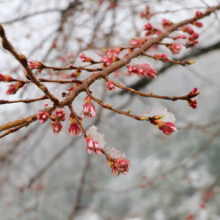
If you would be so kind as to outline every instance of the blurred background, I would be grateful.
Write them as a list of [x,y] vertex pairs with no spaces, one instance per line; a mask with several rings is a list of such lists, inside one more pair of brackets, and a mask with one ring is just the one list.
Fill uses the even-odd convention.
[[[0,220],[33,220],[38,219],[47,220],[80,219],[95,220],[180,220],[185,219],[220,220],[220,118],[219,114],[220,96],[220,11],[202,19],[204,26],[201,30],[194,26],[194,30],[200,34],[199,43],[195,48],[182,50],[180,54],[174,57],[166,47],[160,47],[156,50],[150,49],[149,54],[167,53],[170,59],[183,60],[196,58],[196,63],[188,67],[167,64],[144,57],[133,59],[132,63],[150,63],[158,72],[157,78],[153,80],[126,75],[126,67],[110,75],[110,79],[147,93],[152,91],[156,94],[175,96],[186,95],[196,87],[203,93],[197,97],[198,106],[196,110],[189,107],[187,101],[172,101],[139,97],[116,89],[114,93],[106,90],[105,82],[101,80],[94,83],[91,88],[96,97],[120,110],[131,110],[132,115],[157,107],[165,107],[175,115],[178,132],[168,137],[149,123],[137,121],[101,108],[95,104],[98,114],[93,120],[85,119],[83,126],[87,128],[95,123],[99,132],[105,134],[106,148],[113,147],[125,153],[131,164],[127,175],[113,176],[104,156],[88,156],[85,143],[82,137],[70,137],[68,132],[69,124],[67,119],[64,124],[64,130],[58,136],[53,133],[49,123],[42,124],[38,121],[0,140]],[[37,60],[51,66],[61,67],[69,64],[82,65],[78,55],[83,52],[96,60],[101,58],[96,54],[103,48],[110,48],[129,45],[130,38],[144,36],[143,27],[148,21],[140,18],[140,12],[145,10],[148,3],[152,12],[159,12],[152,17],[150,22],[157,27],[163,17],[175,23],[193,17],[197,10],[204,12],[207,8],[219,4],[219,0],[128,0],[46,0],[0,0],[0,20],[8,37],[18,52],[25,54],[28,60]],[[38,112],[48,101],[25,104],[0,105],[0,124],[15,120]],[[24,79],[23,70],[14,58],[0,47],[0,73],[7,74],[19,79]],[[40,97],[44,94],[32,85],[27,85],[14,96],[6,96],[7,83],[0,83],[0,99],[13,100]],[[35,72],[37,77],[53,79],[66,79],[71,72],[43,70],[41,74]],[[53,94],[57,94],[67,90],[72,85],[45,84]],[[82,93],[73,102],[74,110],[80,115],[86,94]],[[85,79],[90,73],[83,71],[78,79]]]

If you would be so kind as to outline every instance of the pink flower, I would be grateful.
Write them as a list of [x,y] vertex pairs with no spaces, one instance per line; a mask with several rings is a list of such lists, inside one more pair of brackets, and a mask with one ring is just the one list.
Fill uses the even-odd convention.
[[153,120],[150,122],[156,126],[156,128],[157,128],[163,132],[164,134],[168,135],[172,135],[172,132],[176,132],[177,130],[175,124],[171,122],[164,122],[161,120]]
[[182,31],[187,33],[191,35],[192,34],[194,33],[194,30],[189,26],[186,25],[181,28]]
[[133,39],[129,41],[129,45],[130,44],[133,46],[140,46],[144,44],[147,40],[148,39],[142,38],[133,38]]
[[41,62],[37,61],[29,61],[29,67],[33,70],[34,69],[38,69],[38,70],[40,74],[42,70],[43,70],[44,66]]
[[66,113],[62,108],[58,108],[57,110],[56,108],[55,115],[56,120],[61,121],[65,121],[66,119],[65,115]]
[[204,13],[200,11],[196,11],[196,14],[194,18],[195,20],[200,18]]
[[195,21],[191,23],[193,25],[199,27],[197,28],[202,28],[203,27],[203,23],[201,22],[197,22]]
[[118,57],[119,53],[124,49],[122,47],[118,47],[118,48],[112,50],[108,50],[107,52],[107,56],[110,57]]
[[94,60],[90,57],[86,57],[85,54],[81,53],[83,54],[80,54],[81,61],[84,62],[88,62],[92,63],[93,61]]
[[152,68],[150,64],[137,64],[133,66],[128,66],[128,73],[131,75],[137,74],[139,78],[140,77],[145,76],[152,79],[157,77],[156,76],[155,74],[157,73],[156,70],[152,69]]
[[80,77],[81,71],[80,69],[76,69],[73,73],[71,73],[69,77],[73,78],[77,78],[79,75]]
[[106,151],[107,157],[108,162],[111,169],[111,173],[115,176],[117,176],[121,173],[123,173],[125,176],[129,170],[128,166],[130,165],[130,161],[126,159],[124,154],[123,154],[119,151],[114,148],[111,148]]
[[[190,107],[192,107],[194,109],[198,108],[197,107],[197,100],[194,98],[190,98],[192,99],[187,100]],[[197,92],[197,87],[196,87],[187,95],[191,96],[196,94]]]
[[106,81],[107,90],[110,90],[114,92],[115,91],[115,87],[113,83],[110,81]]
[[144,26],[143,30],[145,31],[146,29],[147,33],[146,31],[145,36],[154,35],[152,34],[157,34],[157,35],[161,33],[161,31],[155,28],[149,23],[148,23]]
[[55,134],[59,134],[59,132],[63,130],[63,128],[62,124],[58,121],[59,122],[55,121],[53,121],[49,124],[52,126],[53,131]]
[[169,60],[167,54],[157,54],[153,56],[155,57],[154,58],[158,60],[160,60],[164,62],[168,62]]
[[93,150],[95,154],[100,155],[102,150],[102,149],[106,143],[103,137],[103,135],[97,132],[97,127],[93,126],[91,127],[87,130],[86,135],[85,142],[86,140],[87,147],[86,149],[89,154],[92,154]]
[[181,45],[173,43],[174,44],[170,44],[165,47],[169,48],[171,50],[172,54],[179,54],[180,50],[182,49]]
[[199,38],[199,34],[197,33],[193,33],[191,36],[190,34],[189,41],[193,41]]
[[166,19],[162,19],[162,25],[165,29],[169,27],[174,23]]
[[13,78],[12,77],[8,75],[4,75],[0,73],[0,82],[12,82]]
[[[146,111],[140,114],[140,116],[145,118],[147,117],[150,122],[155,125],[156,128],[160,130],[165,134],[168,135],[172,135],[172,133],[177,131],[175,124],[175,119],[174,115],[170,112],[168,112],[166,108],[155,108],[150,111]],[[158,119],[162,119],[163,120],[158,120]]]
[[96,115],[96,111],[95,107],[92,102],[90,97],[88,96],[84,99],[85,103],[83,106],[83,108],[82,115],[83,113],[83,118],[87,117],[91,118],[90,119]]
[[38,114],[37,118],[41,123],[45,123],[48,119],[50,117],[49,113],[45,112],[41,110],[41,111],[38,112]]
[[8,90],[6,91],[6,95],[11,95],[16,94],[17,91],[24,86],[25,83],[21,82],[18,82],[14,84],[10,84],[8,87]]
[[111,57],[103,57],[102,56],[101,61],[105,63],[107,67],[108,66],[111,65],[113,62],[113,58]]
[[197,107],[197,100],[194,98],[190,99],[188,101],[189,106],[193,108],[194,109],[198,108]]
[[[76,136],[80,136],[82,133],[82,132],[79,125],[78,124],[76,119],[71,112],[70,117],[70,123],[69,132],[70,136],[74,136],[75,133]],[[82,125],[82,119],[78,117],[79,120]]]

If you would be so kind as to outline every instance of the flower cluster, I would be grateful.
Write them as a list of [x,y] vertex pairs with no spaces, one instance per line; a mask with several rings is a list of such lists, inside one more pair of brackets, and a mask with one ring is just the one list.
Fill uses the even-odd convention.
[[85,54],[81,53],[83,54],[80,54],[80,57],[82,62],[86,62],[93,63],[94,62],[92,58],[90,57],[86,57]]
[[154,58],[157,60],[161,60],[163,62],[168,62],[169,60],[167,54],[157,54],[153,56],[155,57]]
[[[164,134],[168,135],[172,135],[172,133],[177,131],[175,124],[175,118],[173,114],[169,112],[168,112],[166,108],[155,108],[148,112],[146,111],[140,114],[141,117],[148,117],[151,123],[155,125],[155,127],[162,131]],[[161,119],[162,117],[162,120],[158,120]]]
[[157,74],[156,70],[152,69],[151,65],[149,64],[135,64],[137,65],[129,66],[128,67],[128,74],[131,75],[137,74],[138,77],[147,76],[145,77],[152,78],[150,79],[156,78],[156,72]]
[[[189,106],[193,108],[194,109],[198,108],[197,107],[197,102],[196,98],[192,98],[188,100],[188,102]],[[197,88],[196,87],[192,90],[194,91],[192,91],[187,95],[191,96],[196,94],[197,92]]]
[[85,141],[87,145],[86,149],[89,154],[92,154],[93,150],[95,154],[100,155],[102,150],[102,149],[106,143],[103,137],[103,135],[97,132],[97,127],[93,126],[89,128],[86,133]]
[[90,97],[88,96],[84,99],[85,103],[83,106],[83,110],[82,112],[83,118],[88,117],[91,119],[92,118],[96,115],[96,111],[95,107],[92,102]]
[[105,64],[102,65],[103,67],[104,68],[119,60],[118,56],[119,54],[123,49],[122,47],[118,47],[118,48],[110,50],[104,50],[102,51],[106,52],[107,56],[105,56],[101,57],[101,61]]
[[33,70],[34,69],[38,69],[39,73],[41,73],[42,69],[43,71],[44,66],[41,62],[37,61],[36,61],[32,60],[34,61],[29,61],[29,67]]
[[106,84],[107,90],[110,90],[114,92],[115,91],[115,87],[113,83],[110,81],[106,81]]
[[111,169],[112,169],[111,172],[114,176],[118,176],[121,172],[122,173],[126,175],[129,170],[128,166],[130,165],[130,161],[126,159],[124,154],[121,153],[121,152],[114,148],[111,148],[106,151],[107,157],[108,162]]
[[63,128],[63,127],[61,123],[59,122],[61,121],[65,121],[66,119],[65,114],[66,116],[66,112],[63,109],[59,108],[57,110],[56,108],[55,115],[54,113],[51,117],[52,122],[51,120],[51,125],[54,133],[57,134],[64,129]]
[[165,27],[165,29],[169,27],[174,23],[166,19],[162,19],[162,25],[164,29]]
[[10,84],[8,87],[8,90],[6,91],[6,95],[12,95],[16,94],[17,91],[25,85],[26,84],[22,82],[18,82],[14,84]]
[[13,78],[12,77],[8,75],[4,75],[0,73],[0,82],[12,82]]
[[143,30],[148,32],[145,33],[145,36],[148,36],[156,34],[158,35],[162,32],[161,31],[154,27],[149,23],[148,23],[144,26]]
[[[78,124],[76,119],[72,113],[70,115],[70,123],[69,132],[70,136],[74,136],[74,133],[76,136],[80,136],[82,133],[82,132],[79,125]],[[82,118],[78,117],[78,119],[82,125]]]
[[171,49],[169,50],[173,53],[172,54],[176,55],[174,54],[179,54],[179,53],[182,48],[180,44],[172,43],[174,44],[169,44],[165,46],[169,49]]
[[148,40],[145,38],[131,38],[133,39],[129,41],[129,44],[135,47],[137,47],[142,45]]
[[41,111],[38,112],[38,114],[37,118],[41,123],[45,123],[48,119],[50,117],[49,113],[46,112],[41,110]]

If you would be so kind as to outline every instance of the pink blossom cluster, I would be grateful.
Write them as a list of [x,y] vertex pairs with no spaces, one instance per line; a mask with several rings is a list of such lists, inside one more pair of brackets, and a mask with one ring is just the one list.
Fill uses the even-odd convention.
[[175,55],[180,53],[180,52],[182,48],[180,44],[174,43],[172,44],[168,44],[165,46],[169,49],[171,50],[169,51],[173,52],[171,53]]
[[155,57],[154,58],[157,60],[161,60],[163,62],[168,62],[169,60],[167,54],[157,54],[153,56]]
[[93,63],[94,62],[92,58],[90,57],[86,57],[85,54],[81,53],[83,54],[80,54],[80,58],[82,62],[86,62]]
[[106,81],[106,84],[107,90],[113,91],[114,92],[115,91],[115,87],[114,84],[110,81]]
[[42,69],[43,71],[44,66],[41,62],[33,60],[34,61],[29,61],[29,67],[33,70],[34,69],[38,69],[39,73],[41,73]]
[[145,38],[131,38],[133,39],[129,41],[129,44],[135,47],[137,47],[142,45],[148,40]]
[[40,122],[41,123],[45,123],[48,119],[50,117],[49,113],[46,112],[41,110],[41,111],[38,112],[38,114],[37,118]]
[[145,33],[145,36],[153,35],[156,34],[158,35],[162,32],[161,31],[152,26],[150,23],[148,23],[144,26],[143,30],[148,32]]
[[57,108],[59,109],[56,109],[55,114],[54,113],[51,117],[52,120],[50,124],[51,124],[53,131],[55,134],[59,134],[59,132],[63,130],[63,127],[60,121],[65,121],[66,119],[65,114],[66,116],[66,112],[61,108]]
[[8,90],[6,91],[6,95],[12,95],[16,94],[17,91],[25,85],[26,84],[22,82],[18,82],[14,84],[10,84],[8,87]]
[[[70,136],[75,136],[73,135],[80,136],[82,133],[80,126],[78,124],[76,119],[72,113],[70,115],[70,123],[69,132]],[[82,125],[82,118],[78,117],[78,119]]]
[[96,111],[95,107],[92,102],[90,97],[88,96],[84,99],[85,103],[83,106],[83,110],[82,112],[83,118],[88,117],[91,119],[96,115]]
[[85,141],[87,145],[86,149],[89,154],[92,154],[93,150],[95,154],[100,155],[102,150],[102,149],[106,143],[103,137],[103,135],[97,132],[97,127],[93,126],[89,128],[86,133]]
[[172,133],[177,131],[175,124],[175,119],[174,115],[170,112],[168,112],[166,108],[155,108],[150,111],[146,111],[140,114],[141,117],[148,117],[151,123],[155,125],[156,128],[160,130],[165,134],[170,136]]
[[162,19],[162,25],[164,29],[165,27],[165,29],[169,27],[174,23],[166,19]]
[[[188,102],[189,106],[193,108],[194,109],[198,108],[197,107],[197,102],[196,98],[192,98],[188,100]],[[193,95],[197,93],[197,87],[196,87],[187,95]]]
[[123,173],[125,176],[129,170],[130,161],[126,159],[124,154],[121,153],[121,152],[114,148],[111,148],[106,151],[106,152],[109,165],[111,169],[111,173],[115,176],[117,176],[121,173]]
[[156,72],[157,74],[156,70],[152,69],[151,65],[149,64],[135,64],[137,65],[129,66],[128,67],[128,74],[131,75],[137,74],[138,77],[147,76],[145,77],[152,78],[150,79],[156,78]]
[[12,77],[8,75],[4,75],[0,73],[0,82],[12,82],[13,78]]

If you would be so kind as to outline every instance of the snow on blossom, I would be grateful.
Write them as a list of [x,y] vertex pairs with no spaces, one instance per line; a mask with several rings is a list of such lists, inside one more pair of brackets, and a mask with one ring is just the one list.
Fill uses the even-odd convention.
[[106,143],[103,137],[104,135],[97,132],[97,128],[96,126],[92,126],[87,130],[86,135],[85,142],[86,140],[87,147],[86,149],[89,154],[92,154],[93,150],[95,154],[99,155],[101,154],[101,150],[105,145]]
[[176,132],[177,130],[175,124],[175,117],[171,112],[167,111],[167,109],[163,107],[161,108],[155,108],[150,111],[146,111],[140,114],[141,117],[148,117],[161,116],[165,116],[161,119],[163,120],[150,120],[151,123],[155,125],[155,127],[162,131],[164,134],[168,135],[172,135],[172,132]]
[[114,148],[109,148],[106,152],[109,165],[112,170],[111,169],[111,173],[115,176],[117,176],[121,173],[123,173],[125,176],[129,170],[128,166],[130,165],[130,161],[125,158],[125,154],[122,153],[118,150]]

